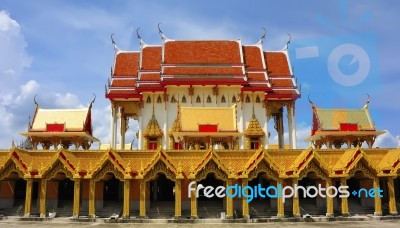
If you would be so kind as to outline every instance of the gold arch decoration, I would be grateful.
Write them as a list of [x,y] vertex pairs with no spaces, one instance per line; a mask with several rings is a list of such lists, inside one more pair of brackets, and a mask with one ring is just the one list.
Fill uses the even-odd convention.
[[256,167],[249,172],[248,176],[248,180],[251,180],[255,178],[261,173],[265,173],[269,179],[278,180],[278,176],[270,167],[265,160],[263,160],[259,162]]
[[172,181],[174,181],[176,180],[176,176],[175,175],[167,166],[162,160],[160,160],[145,174],[144,179],[146,181],[148,181],[155,178],[158,175],[156,174],[162,173],[166,175],[166,177]]
[[321,177],[323,180],[327,180],[328,177],[329,179],[329,174],[328,174],[319,166],[312,160],[312,162],[311,160],[307,166],[306,164],[306,167],[300,171],[298,177],[299,175],[299,180],[300,180],[307,176],[308,173],[313,172],[317,174],[317,176]]
[[2,180],[8,177],[11,173],[16,172],[20,178],[22,178],[24,177],[24,173],[20,170],[17,167],[14,162],[11,162],[6,168],[1,171],[0,172],[0,180]]
[[197,181],[200,181],[206,178],[209,173],[214,173],[217,179],[222,179],[220,180],[226,181],[228,178],[227,174],[223,171],[221,169],[214,160],[209,160],[207,164],[199,171],[195,177],[196,182]]
[[59,161],[58,160],[48,172],[44,174],[44,179],[49,180],[53,178],[58,174],[56,173],[63,173],[67,176],[66,177],[72,180],[73,178],[73,173],[65,167],[63,163]]
[[114,166],[111,161],[107,161],[100,170],[101,171],[97,172],[93,178],[96,181],[98,181],[102,179],[106,176],[106,174],[110,173],[114,174],[115,178],[116,178],[121,181],[124,181],[124,174],[120,172],[117,168],[117,167]]
[[148,123],[144,131],[143,136],[146,137],[159,137],[163,135],[163,132],[159,126],[157,119],[156,119],[154,114],[153,113],[152,117]]
[[253,116],[253,117],[250,121],[248,126],[245,132],[244,133],[245,136],[250,137],[256,137],[264,136],[265,134],[265,133],[261,127],[258,120]]
[[362,171],[367,177],[371,178],[371,179],[375,177],[375,176],[372,170],[366,166],[362,160],[360,160],[357,164],[357,165],[353,167],[353,168],[349,173],[349,177],[354,177],[356,172],[358,171]]

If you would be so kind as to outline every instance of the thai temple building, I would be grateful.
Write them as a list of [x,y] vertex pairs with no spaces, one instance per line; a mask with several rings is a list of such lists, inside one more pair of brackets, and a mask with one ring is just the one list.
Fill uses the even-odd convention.
[[[57,217],[96,218],[146,219],[151,218],[192,219],[220,217],[230,219],[242,218],[299,217],[303,215],[317,216],[350,216],[358,214],[397,215],[400,201],[400,149],[372,148],[376,137],[384,132],[376,129],[367,104],[360,109],[320,109],[310,101],[310,118],[313,124],[310,130],[310,148],[298,150],[296,142],[295,104],[302,97],[291,66],[288,50],[267,51],[263,49],[264,35],[257,44],[247,45],[240,40],[171,40],[160,29],[161,41],[156,45],[148,45],[138,36],[141,49],[134,51],[120,50],[114,43],[115,57],[104,96],[111,104],[110,148],[97,150],[92,144],[99,141],[93,133],[91,111],[95,98],[86,109],[43,109],[36,100],[34,114],[27,131],[20,134],[27,138],[24,144],[0,151],[0,214],[47,218],[50,212],[57,212]],[[206,197],[205,191],[196,192],[196,187],[233,186],[263,188],[293,186],[349,187],[349,197],[305,197],[301,194],[283,200],[281,197],[255,197],[249,203],[246,197]],[[137,122],[139,129],[136,136],[137,148],[126,147],[126,133],[131,119]],[[359,189],[381,189],[381,194],[369,195]],[[278,135],[278,145],[272,145],[269,139],[271,132]],[[289,136],[285,145],[284,132]]]

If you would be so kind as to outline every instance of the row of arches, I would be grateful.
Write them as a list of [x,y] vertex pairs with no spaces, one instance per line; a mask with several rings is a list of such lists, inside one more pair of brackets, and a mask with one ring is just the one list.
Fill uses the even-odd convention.
[[[59,216],[68,216],[108,217],[112,215],[116,215],[127,218],[135,217],[156,218],[188,217],[195,218],[207,218],[220,216],[221,212],[225,212],[228,218],[270,217],[275,216],[281,217],[306,215],[326,215],[331,216],[363,214],[383,215],[388,214],[397,214],[396,202],[399,202],[399,178],[389,177],[375,177],[363,166],[357,166],[348,178],[330,178],[311,165],[302,173],[300,178],[281,179],[270,169],[266,163],[262,162],[249,174],[247,178],[233,179],[211,159],[204,167],[197,172],[194,179],[180,179],[161,162],[156,163],[153,169],[141,179],[125,179],[111,163],[105,164],[95,177],[88,179],[75,179],[65,167],[56,165],[48,175],[41,179],[25,179],[17,169],[1,175],[1,187],[3,202],[8,202],[14,208],[24,207],[25,217],[34,215],[45,217],[49,211],[56,211]],[[192,192],[192,197],[188,198],[188,184],[194,180],[199,185],[216,187],[221,186],[239,185],[252,187],[259,186],[266,188],[280,185],[285,186],[297,184],[301,186],[332,186],[349,185],[349,191],[380,187],[383,191],[383,198],[351,195],[347,198],[305,198],[300,195],[286,200],[284,204],[281,199],[267,198],[255,198],[250,203],[246,203],[245,198],[214,197],[208,198],[201,194],[197,196],[196,192]],[[7,185],[11,190],[8,198],[4,198],[4,193]],[[2,211],[6,205],[2,204]]]

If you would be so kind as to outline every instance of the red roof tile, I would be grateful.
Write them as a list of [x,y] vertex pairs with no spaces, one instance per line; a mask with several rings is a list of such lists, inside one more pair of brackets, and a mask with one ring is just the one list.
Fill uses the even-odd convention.
[[142,70],[154,70],[159,71],[161,67],[161,62],[162,48],[157,46],[158,47],[147,47],[143,48],[142,53]]
[[141,74],[140,79],[140,81],[160,81],[160,74],[158,73],[147,73],[145,74]]
[[241,75],[243,74],[242,69],[241,67],[167,67],[165,68],[164,69],[164,74],[167,75],[198,75],[202,74],[209,75]]
[[137,52],[121,52],[116,55],[115,65],[114,69],[113,76],[137,76],[138,67],[139,63],[139,58],[140,54]]
[[285,87],[292,88],[294,86],[292,80],[288,78],[289,79],[274,79],[272,78],[270,79],[272,88],[277,87]]
[[266,81],[266,78],[264,73],[249,73],[247,74],[248,76],[249,81]]
[[114,78],[111,83],[111,87],[134,87],[136,84],[136,80],[119,79],[116,79]]
[[289,66],[286,55],[284,53],[280,52],[264,52],[264,55],[267,67],[269,77],[270,76],[290,76],[290,71]]
[[170,41],[165,43],[164,60],[165,64],[238,64],[242,63],[241,59],[239,46],[238,42],[234,41]]
[[263,65],[261,55],[261,49],[255,46],[243,46],[244,60],[245,60],[246,70],[264,70],[264,66]]

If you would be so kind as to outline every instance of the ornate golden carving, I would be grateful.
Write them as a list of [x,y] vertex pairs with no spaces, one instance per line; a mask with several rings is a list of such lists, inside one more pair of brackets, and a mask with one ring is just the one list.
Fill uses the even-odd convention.
[[311,161],[299,174],[299,179],[306,177],[309,172],[314,172],[320,177],[324,180],[327,180],[328,176],[314,161]]
[[115,178],[116,178],[121,181],[124,181],[124,174],[119,171],[110,161],[107,161],[106,163],[98,173],[93,177],[95,181],[98,181],[104,178],[106,174],[110,173],[114,174]]
[[210,173],[214,173],[217,179],[222,179],[220,180],[226,181],[227,179],[227,174],[223,172],[213,160],[210,160],[206,165],[206,166],[202,168],[200,172],[198,172],[195,179],[197,180],[195,181],[200,181],[206,178],[206,176]]
[[360,160],[354,168],[353,166],[353,169],[349,172],[349,176],[353,177],[357,171],[362,171],[364,174],[365,175],[370,178],[374,178],[374,174],[371,172],[370,168],[369,168],[361,161]]
[[44,176],[44,179],[48,180],[53,178],[56,177],[57,173],[63,173],[67,176],[66,177],[72,180],[73,178],[73,173],[65,167],[63,163],[59,161],[57,161],[55,166],[54,164],[53,168]]
[[256,118],[252,118],[250,121],[248,126],[245,132],[244,131],[244,135],[249,137],[258,136],[264,136],[265,134],[265,133],[261,127],[258,120]]
[[258,164],[254,169],[249,172],[248,176],[248,180],[251,180],[255,178],[261,173],[265,173],[269,179],[277,180],[278,178],[277,174],[272,170],[266,162],[266,161],[263,160],[258,163]]
[[155,178],[156,177],[158,173],[162,173],[166,175],[167,178],[173,181],[177,180],[176,179],[175,175],[160,159],[147,173],[144,177],[144,181],[148,181]]
[[24,176],[23,172],[17,168],[14,162],[11,162],[6,168],[1,171],[0,176],[0,180],[2,180],[8,177],[12,172],[16,172],[20,178],[23,178]]
[[157,119],[156,119],[154,114],[153,113],[152,117],[149,122],[143,133],[143,136],[146,137],[159,137],[163,135],[163,132],[159,126]]

